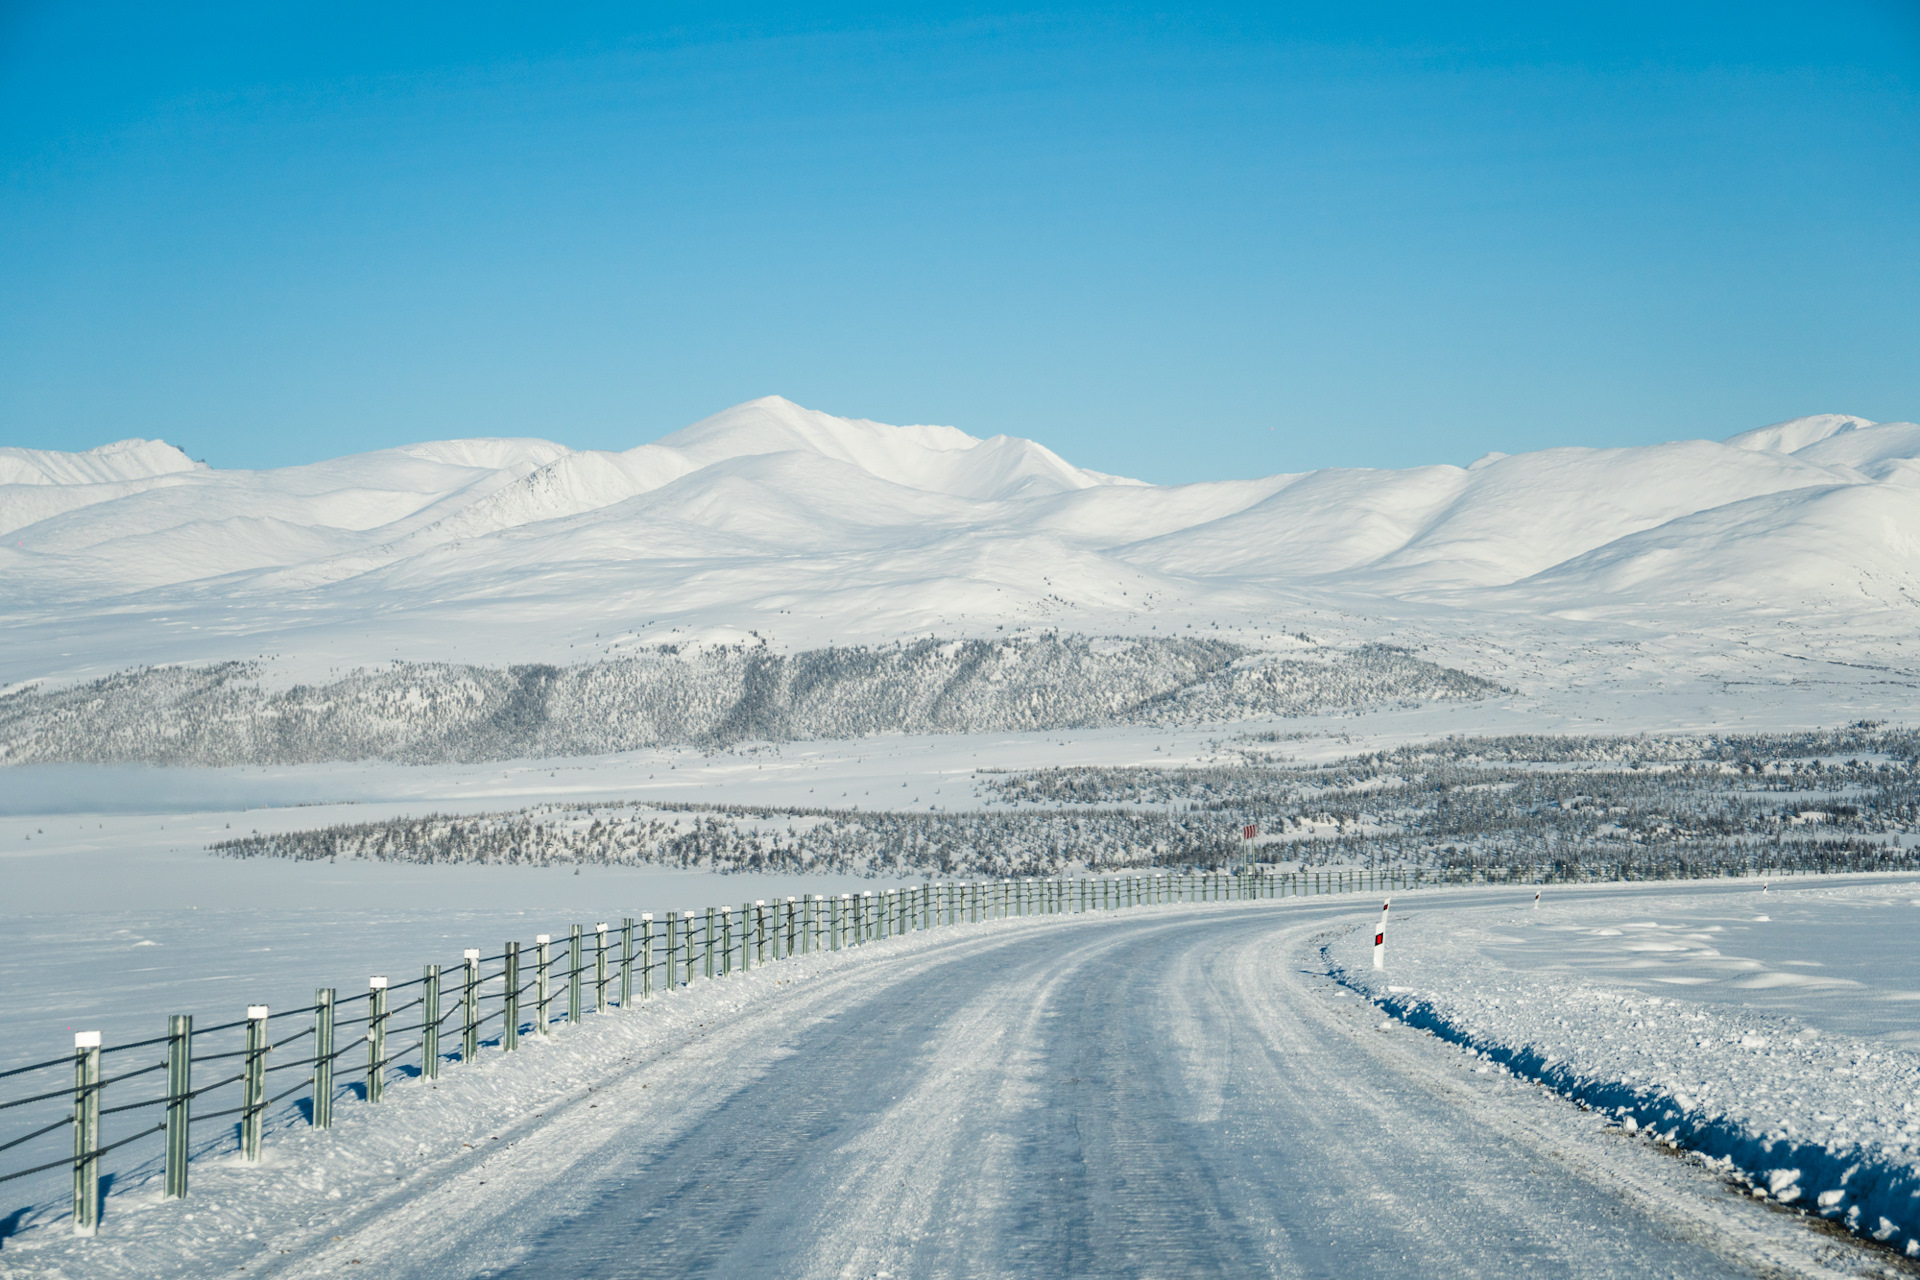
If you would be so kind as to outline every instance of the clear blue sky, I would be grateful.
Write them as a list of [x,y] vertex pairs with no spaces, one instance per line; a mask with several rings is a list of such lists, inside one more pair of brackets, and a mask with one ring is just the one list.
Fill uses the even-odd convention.
[[564,6],[0,3],[0,443],[75,449],[131,435],[161,436],[220,466],[274,466],[419,439],[486,434],[544,435],[578,447],[628,448],[742,399],[774,392],[834,413],[1033,436],[1081,464],[1166,482],[1338,465],[1399,466],[1565,443],[1623,444],[1730,432],[1811,411],[1920,418],[1920,3],[1872,0],[1796,4],[1342,5],[1165,11],[1055,8],[1020,11],[635,5]]

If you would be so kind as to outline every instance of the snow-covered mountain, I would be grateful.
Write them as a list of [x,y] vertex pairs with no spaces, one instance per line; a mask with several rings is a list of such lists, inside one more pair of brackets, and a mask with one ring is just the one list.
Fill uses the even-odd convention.
[[1563,448],[1406,470],[1341,469],[1168,487],[1078,469],[1033,441],[838,418],[768,396],[626,452],[577,451],[536,438],[434,442],[272,471],[214,470],[159,442],[127,441],[78,454],[0,449],[0,590],[8,639],[0,683],[103,672],[139,663],[293,655],[308,669],[393,659],[503,662],[599,658],[666,641],[767,637],[787,648],[1040,627],[1095,634],[1229,632],[1244,644],[1307,624],[1373,639],[1367,620],[1419,620],[1437,642],[1556,618],[1711,629],[1742,619],[1816,619],[1840,632],[1868,613],[1876,636],[1913,632],[1920,600],[1920,426],[1825,414],[1710,440],[1617,449]]

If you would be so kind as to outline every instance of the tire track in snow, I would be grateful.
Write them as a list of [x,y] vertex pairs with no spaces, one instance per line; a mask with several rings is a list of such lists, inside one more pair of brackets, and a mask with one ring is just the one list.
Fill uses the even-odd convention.
[[1598,1121],[1537,1090],[1470,1086],[1459,1051],[1398,1025],[1382,1035],[1377,1012],[1312,972],[1313,939],[1337,920],[1371,922],[1351,901],[1150,910],[972,934],[809,982],[644,1061],[527,1137],[307,1258],[286,1275],[365,1274],[414,1278],[775,1274],[805,1276],[1115,1275],[1853,1275],[1875,1260],[1728,1193],[1706,1172],[1601,1133]]

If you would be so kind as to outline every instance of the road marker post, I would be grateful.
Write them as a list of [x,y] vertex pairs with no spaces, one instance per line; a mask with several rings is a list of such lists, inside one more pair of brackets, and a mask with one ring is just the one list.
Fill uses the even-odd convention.
[[1390,905],[1390,898],[1383,903],[1382,912],[1374,939],[1372,958],[1373,963],[1372,967],[1376,970],[1383,970],[1385,966],[1385,933]]

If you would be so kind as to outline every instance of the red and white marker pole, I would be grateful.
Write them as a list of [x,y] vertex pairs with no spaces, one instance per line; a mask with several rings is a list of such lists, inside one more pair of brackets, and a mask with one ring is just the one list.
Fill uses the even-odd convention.
[[1541,890],[1537,889],[1534,901],[1534,908],[1539,909],[1541,898]]
[[1372,966],[1375,970],[1383,970],[1385,954],[1385,932],[1390,904],[1390,898],[1383,903],[1382,912],[1373,943]]

